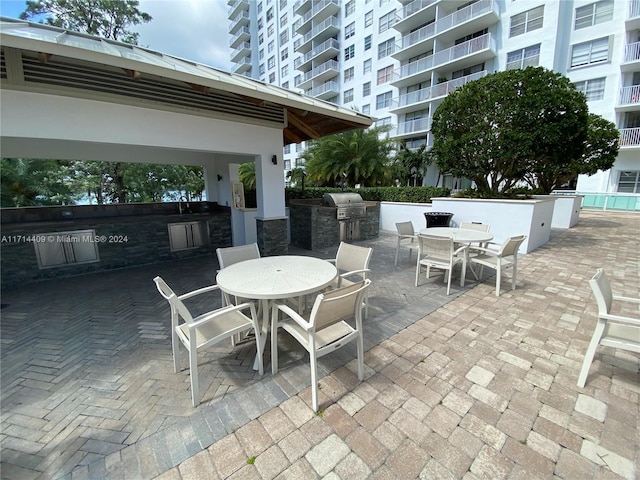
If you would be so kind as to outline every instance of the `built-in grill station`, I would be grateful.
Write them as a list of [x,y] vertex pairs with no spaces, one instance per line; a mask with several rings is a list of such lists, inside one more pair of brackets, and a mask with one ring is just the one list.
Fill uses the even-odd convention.
[[325,193],[322,202],[324,206],[332,207],[336,209],[336,217],[339,221],[340,237],[340,241],[360,240],[360,220],[366,217],[366,205],[359,193],[345,192],[340,193]]

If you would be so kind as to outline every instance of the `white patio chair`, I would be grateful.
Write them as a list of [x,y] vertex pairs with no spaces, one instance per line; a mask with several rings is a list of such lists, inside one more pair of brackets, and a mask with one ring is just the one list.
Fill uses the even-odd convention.
[[466,252],[467,248],[466,244],[457,248],[452,238],[424,235],[418,234],[418,251],[415,280],[415,285],[417,288],[421,267],[427,267],[426,278],[429,278],[431,268],[436,268],[445,270],[444,281],[447,281],[447,295],[449,295],[453,268],[460,262],[462,265],[460,286],[464,286],[466,271],[466,265],[467,257]]
[[[459,227],[459,228],[463,229],[474,230],[488,233],[490,230],[490,225],[481,223],[473,222],[462,222]],[[485,242],[479,242],[478,246],[486,248],[488,244]]]
[[397,267],[398,259],[398,255],[401,243],[406,242],[409,246],[409,259],[411,258],[411,254],[413,249],[413,244],[417,239],[412,222],[410,220],[405,222],[399,222],[395,224],[397,229],[397,244],[396,248],[395,261],[394,263]]
[[[231,305],[207,312],[194,317],[182,301],[201,294],[218,290],[217,284],[177,296],[161,277],[157,276],[154,281],[159,292],[170,303],[171,317],[172,343],[174,366],[174,372],[178,373],[180,369],[180,342],[184,345],[188,353],[191,381],[192,403],[195,408],[199,404],[201,399],[199,389],[197,355],[198,351],[232,337],[248,330],[254,330],[257,353],[262,351],[262,337],[258,334],[259,328],[255,307],[253,303],[244,303],[236,306]],[[258,354],[259,373],[263,376],[263,367],[262,356]],[[249,311],[249,316],[244,312]]]
[[[508,238],[498,249],[492,249],[488,247],[470,247],[470,256],[471,270],[477,280],[481,278],[483,266],[496,270],[496,296],[499,296],[500,292],[501,278],[503,270],[508,268],[512,268],[512,279],[511,277],[512,290],[516,289],[518,251],[519,247],[526,238],[525,234]],[[473,268],[473,264],[481,265],[478,275]],[[492,242],[488,242],[489,245],[497,245]]]
[[[275,376],[278,370],[278,353],[277,344],[278,328],[284,329],[308,351],[310,358],[312,399],[313,411],[318,411],[317,359],[333,352],[351,342],[356,341],[357,351],[358,378],[363,381],[364,371],[364,351],[362,327],[362,310],[361,306],[365,293],[371,283],[370,278],[341,288],[318,294],[309,315],[304,317],[286,305],[274,304],[272,308],[271,331],[271,350],[272,372]],[[280,320],[280,311],[286,317]]]
[[[338,271],[338,276],[331,288],[338,288],[359,282],[368,278],[370,272],[369,265],[373,251],[372,247],[366,247],[350,244],[345,242],[341,242],[337,251],[336,258],[327,260],[335,265]],[[368,301],[366,293],[363,298],[364,318],[368,318]]]
[[613,301],[640,304],[640,299],[613,295],[609,280],[603,268],[599,268],[589,282],[598,307],[598,320],[585,355],[577,383],[578,387],[584,387],[596,350],[599,345],[607,346],[624,350],[640,353],[640,318],[636,318],[611,314]]

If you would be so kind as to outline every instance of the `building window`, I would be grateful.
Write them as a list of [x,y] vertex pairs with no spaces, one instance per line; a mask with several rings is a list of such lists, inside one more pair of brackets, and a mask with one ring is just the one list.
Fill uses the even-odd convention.
[[606,78],[602,77],[603,78],[592,79],[579,82],[575,83],[576,89],[581,92],[583,92],[586,96],[587,101],[592,101],[601,100],[604,98],[604,94]]
[[287,0],[280,0],[280,10],[282,10],[286,8],[287,4]]
[[614,5],[613,0],[606,0],[598,2],[575,9],[575,22],[574,29],[576,30],[588,27],[614,19],[613,18],[613,9]]
[[271,24],[268,26],[267,33],[269,37],[273,35],[274,33],[274,26],[275,25]]
[[275,45],[274,41],[270,41],[268,44],[268,52],[269,54],[272,53],[275,47]]
[[261,1],[259,4],[258,2],[257,9],[257,13],[259,14],[261,13],[263,9],[263,5]]
[[280,34],[280,43],[283,44],[287,42],[289,38],[289,34],[287,29],[283,29],[285,30]]
[[289,159],[285,159],[284,162],[284,169],[287,170],[291,170],[291,160]]
[[353,80],[355,75],[354,71],[354,67],[349,67],[351,68],[346,69],[344,73],[344,81],[346,82],[351,81]]
[[363,62],[363,74],[366,74],[371,72],[372,70],[372,60],[370,59],[368,59]]
[[260,49],[259,52],[259,59],[261,62],[264,58],[264,49]]
[[260,18],[258,20],[257,27],[258,25],[258,30],[261,30],[263,27],[263,20],[264,19]]
[[269,83],[271,84],[275,83],[275,73],[273,72],[269,74]]
[[291,152],[291,148],[290,144],[284,146],[284,154],[289,154]]
[[264,41],[264,37],[262,33],[260,34],[259,35],[258,42],[259,40],[259,45],[262,45]]
[[511,52],[507,54],[507,62],[506,69],[522,69],[528,66],[538,66],[540,53],[540,44],[531,46]]
[[355,12],[355,6],[356,8],[355,0],[349,0],[345,5],[345,17],[349,16]]
[[352,57],[353,59],[355,55],[354,51],[355,53],[354,45],[351,45],[345,49],[344,55],[344,59],[345,61],[351,59]]
[[285,89],[289,89],[289,81],[287,81],[283,83],[282,86]]
[[365,28],[373,25],[373,11],[370,11],[365,14],[364,25]]
[[484,63],[480,63],[460,70],[453,71],[451,76],[452,80],[458,78],[464,77],[476,73],[478,73],[484,70]]
[[280,21],[280,26],[281,28],[286,26],[288,20],[287,18],[287,14],[285,14],[281,16]]
[[271,56],[268,60],[267,68],[269,69],[273,69],[275,66],[275,57],[273,56]]
[[390,91],[376,96],[376,109],[380,109],[387,108],[391,105],[392,97],[392,92]]
[[510,37],[517,36],[543,27],[544,5],[510,17],[511,18]]
[[369,96],[371,93],[371,82],[367,82],[363,84],[363,88],[362,93],[363,97],[365,96]]
[[392,79],[393,70],[393,66],[388,66],[377,71],[377,85],[379,85],[390,82]]
[[372,44],[372,35],[369,35],[365,37],[364,42],[364,50],[366,51],[370,49]]
[[259,68],[259,72],[260,76],[264,75],[265,73],[265,66],[264,64],[260,64]]
[[396,14],[395,10],[394,10],[380,17],[379,22],[379,33],[383,33],[389,29],[394,25],[396,18]]
[[287,59],[288,57],[288,48],[284,48],[281,52],[281,60],[283,61]]
[[603,38],[583,43],[572,46],[571,67],[576,67],[607,62],[608,61],[609,45],[609,40],[608,36]]
[[355,35],[355,22],[352,22],[352,23],[346,26],[344,36],[345,40]]
[[284,65],[281,69],[281,77],[286,77],[288,75],[288,71],[289,67],[288,65]]
[[353,101],[354,99],[354,91],[353,89],[349,89],[344,92],[343,101],[345,104]]
[[273,7],[272,7],[267,10],[266,20],[269,21],[273,19]]
[[381,59],[394,53],[395,39],[396,38],[392,38],[388,40],[379,44],[378,47],[378,59]]
[[618,182],[618,187],[617,191],[621,193],[640,193],[640,171],[621,171]]
[[370,104],[367,104],[362,106],[362,113],[366,115],[369,115],[370,111]]

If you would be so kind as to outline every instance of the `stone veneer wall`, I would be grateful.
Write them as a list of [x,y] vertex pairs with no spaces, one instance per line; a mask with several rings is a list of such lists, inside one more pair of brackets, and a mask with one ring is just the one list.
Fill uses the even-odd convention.
[[[336,208],[322,206],[319,200],[291,200],[289,207],[290,215],[291,243],[297,247],[309,250],[319,250],[337,248],[340,242],[340,223],[337,218]],[[379,235],[380,207],[379,202],[365,202],[367,207],[366,218],[360,219],[360,240],[375,238]]]
[[257,236],[257,243],[262,256],[267,256],[286,255],[288,252],[287,231],[288,227],[286,217],[282,218],[268,219],[256,218]]
[[[127,217],[76,219],[70,221],[25,223],[3,225],[1,236],[3,240],[0,247],[1,284],[3,288],[20,285],[26,282],[82,274],[198,256],[212,256],[211,261],[215,264],[215,248],[232,245],[231,222],[230,213],[217,213],[212,215],[176,216],[153,215],[137,217]],[[43,269],[39,269],[34,243],[26,240],[33,235],[82,230],[94,229],[96,236],[105,236],[107,241],[98,243],[99,262],[61,266]],[[170,251],[168,224],[183,221],[206,221],[209,226],[210,245],[192,249],[173,252]],[[117,240],[109,243],[109,238]]]

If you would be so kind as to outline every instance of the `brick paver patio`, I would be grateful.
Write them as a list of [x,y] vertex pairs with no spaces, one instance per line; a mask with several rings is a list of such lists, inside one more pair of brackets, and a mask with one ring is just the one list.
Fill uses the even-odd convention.
[[[640,356],[602,347],[596,354],[585,389],[575,386],[582,358],[594,326],[596,308],[587,282],[598,266],[606,269],[617,293],[640,297],[640,218],[638,214],[582,211],[580,223],[521,259],[517,290],[495,297],[493,278],[452,287],[452,296],[445,296],[441,273],[420,288],[413,287],[414,263],[405,257],[393,268],[394,238],[385,234],[373,243],[373,284],[367,328],[366,381],[358,382],[349,350],[322,361],[320,387],[321,415],[311,411],[308,362],[294,345],[282,345],[284,361],[276,377],[267,372],[260,380],[250,368],[254,352],[250,345],[209,351],[200,357],[203,406],[191,408],[187,372],[172,373],[166,304],[153,289],[151,278],[157,273],[184,292],[215,281],[215,260],[175,263],[30,285],[2,293],[2,478],[160,478],[164,479],[379,478],[495,479],[500,478],[637,479],[640,460]],[[313,252],[327,258],[336,252]]]

